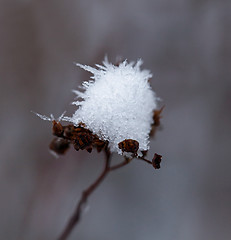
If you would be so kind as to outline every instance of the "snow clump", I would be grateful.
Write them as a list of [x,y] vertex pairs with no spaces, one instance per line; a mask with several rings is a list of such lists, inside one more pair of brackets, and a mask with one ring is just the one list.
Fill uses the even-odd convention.
[[137,63],[124,61],[118,65],[114,65],[108,62],[106,57],[102,65],[96,64],[96,68],[80,64],[75,64],[79,67],[93,74],[91,80],[82,82],[82,87],[85,91],[84,92],[76,90],[73,91],[77,96],[77,100],[72,103],[78,107],[78,108],[72,117],[62,117],[62,120],[68,121],[77,126],[81,123],[85,124],[85,127],[97,135],[100,139],[108,141],[111,152],[123,153],[117,144],[126,139],[132,139],[139,142],[139,148],[138,155],[142,155],[141,152],[149,149],[149,135],[153,121],[153,112],[157,106],[157,98],[148,81],[153,75],[147,70],[141,70],[142,60],[138,60]]

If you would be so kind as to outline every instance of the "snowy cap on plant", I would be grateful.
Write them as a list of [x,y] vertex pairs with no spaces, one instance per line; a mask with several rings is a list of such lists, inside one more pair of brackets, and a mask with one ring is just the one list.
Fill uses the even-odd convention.
[[98,136],[100,139],[108,141],[111,152],[117,152],[122,155],[121,149],[119,149],[118,144],[125,139],[131,139],[136,140],[139,144],[139,151],[137,152],[148,150],[149,139],[149,135],[153,121],[153,112],[157,106],[157,99],[154,92],[151,88],[148,80],[153,76],[148,70],[141,70],[142,60],[138,60],[137,63],[124,61],[117,66],[110,63],[106,57],[102,65],[96,65],[97,69],[92,67],[80,64],[76,64],[76,65],[93,74],[90,81],[85,81],[82,85],[85,91],[84,92],[74,91],[78,98],[83,100],[81,101],[74,101],[73,104],[78,106],[78,108],[72,117],[65,117],[64,119],[76,125],[82,122],[86,127],[88,129]]
[[[76,65],[93,74],[91,80],[83,82],[81,88],[86,91],[73,90],[77,96],[77,100],[72,103],[78,107],[72,117],[61,116],[59,119],[73,123],[73,125],[78,126],[83,123],[85,128],[98,136],[102,141],[108,141],[108,146],[111,152],[116,152],[122,155],[122,151],[119,147],[119,143],[127,139],[136,140],[139,144],[138,155],[142,155],[140,151],[145,151],[149,149],[149,136],[153,122],[153,113],[157,106],[157,98],[148,81],[153,75],[147,70],[141,70],[142,60],[128,63],[126,60],[117,65],[110,64],[106,57],[102,65],[96,64],[96,68],[80,64]],[[54,120],[53,116],[50,118],[36,114],[45,120]]]

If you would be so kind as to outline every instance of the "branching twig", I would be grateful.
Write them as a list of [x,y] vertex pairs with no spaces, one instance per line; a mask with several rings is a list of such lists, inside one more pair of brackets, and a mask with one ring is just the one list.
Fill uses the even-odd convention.
[[152,161],[148,160],[143,157],[137,157],[137,159],[144,161],[152,165]]
[[124,166],[131,162],[132,158],[126,158],[125,156],[125,160],[119,164],[115,165],[109,168],[111,169],[108,170],[112,171]]
[[[99,177],[97,178],[93,184],[89,186],[86,190],[82,192],[82,194],[81,198],[78,203],[76,209],[74,213],[63,232],[59,238],[57,239],[60,240],[66,240],[75,226],[76,225],[77,225],[81,217],[83,209],[84,204],[87,202],[88,198],[91,194],[98,186],[109,172],[115,170],[124,166],[131,162],[132,158],[126,158],[126,156],[124,161],[116,165],[110,167],[110,161],[111,155],[110,151],[106,149],[105,152],[106,154],[105,165],[103,170]],[[137,159],[142,160],[150,164],[152,164],[152,162],[148,160],[143,157],[137,157]]]
[[156,153],[155,153],[153,158],[152,161],[148,160],[143,157],[139,157],[136,159],[142,160],[148,163],[149,164],[151,164],[155,169],[159,169],[160,168],[160,164],[162,159],[162,156]]
[[78,204],[74,213],[63,232],[59,238],[57,239],[60,240],[66,240],[69,235],[73,229],[75,225],[79,222],[82,213],[83,207],[83,206],[87,201],[87,200],[90,195],[97,187],[102,181],[110,170],[110,159],[111,155],[109,151],[106,151],[106,153],[105,166],[103,171],[101,174],[92,185],[91,185],[84,191],[83,192],[81,198],[78,203]]

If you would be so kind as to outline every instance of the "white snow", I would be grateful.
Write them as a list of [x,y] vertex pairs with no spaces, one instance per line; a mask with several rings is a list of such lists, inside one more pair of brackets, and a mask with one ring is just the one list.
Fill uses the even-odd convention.
[[78,108],[72,117],[62,117],[62,120],[68,121],[76,125],[77,125],[81,122],[85,124],[87,129],[98,135],[101,139],[110,141],[109,142],[110,151],[122,154],[121,150],[118,147],[118,143],[126,139],[132,139],[139,142],[139,148],[138,155],[140,151],[149,149],[149,135],[153,121],[153,112],[157,105],[157,98],[148,81],[152,76],[148,70],[141,70],[142,60],[138,60],[135,64],[134,62],[128,63],[126,60],[117,66],[110,64],[106,58],[101,65],[96,65],[97,68],[79,64],[76,65],[93,74],[91,80],[83,82],[82,87],[85,91],[83,92],[76,90],[74,92],[78,98],[73,104],[78,106]]

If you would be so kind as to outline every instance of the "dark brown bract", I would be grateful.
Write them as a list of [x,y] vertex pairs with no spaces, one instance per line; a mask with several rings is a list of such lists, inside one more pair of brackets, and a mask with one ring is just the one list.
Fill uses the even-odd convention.
[[93,147],[96,147],[97,151],[100,152],[101,152],[103,148],[105,148],[108,143],[108,142],[103,141],[99,139],[99,138],[95,136],[92,146],[93,144]]
[[62,126],[60,122],[56,122],[55,119],[52,123],[52,131],[55,136],[59,137],[60,138],[56,138],[51,142],[50,147],[50,149],[58,154],[62,154],[65,153],[66,149],[62,150],[67,142],[69,148],[69,144],[73,144],[74,147],[77,151],[86,149],[90,154],[94,146],[97,150],[99,152],[104,149],[107,145],[107,141],[103,141],[99,139],[97,135],[93,134],[90,130],[86,129],[84,124],[80,123],[77,127],[73,125]]
[[52,123],[53,124],[52,129],[53,134],[59,137],[61,137],[63,133],[63,127],[60,122],[55,122],[57,121],[53,120]]
[[159,169],[160,167],[161,159],[162,161],[162,156],[156,153],[155,152],[153,159],[152,160],[152,164],[155,169]]
[[157,110],[154,110],[153,117],[153,121],[154,121],[153,125],[155,126],[159,126],[160,124],[160,118],[162,118],[161,114],[164,108],[164,106],[159,109]]
[[137,152],[139,148],[139,142],[135,140],[131,139],[125,139],[125,140],[119,143],[118,146],[120,150],[121,148],[122,152],[126,152],[133,153],[134,156],[137,156]]
[[162,115],[161,114],[164,108],[164,107],[163,105],[160,109],[156,110],[153,111],[153,121],[152,128],[149,135],[150,137],[154,137],[155,133],[157,129],[160,125],[160,120],[162,117]]
[[49,146],[50,150],[54,151],[57,154],[64,154],[66,152],[69,147],[70,143],[68,140],[61,138],[54,138],[50,144]]
[[91,132],[83,128],[78,127],[78,128],[75,129],[74,134],[74,148],[78,151],[80,149],[82,150],[87,149],[89,153],[90,151],[91,153],[92,147],[91,147],[93,140],[93,136]]

